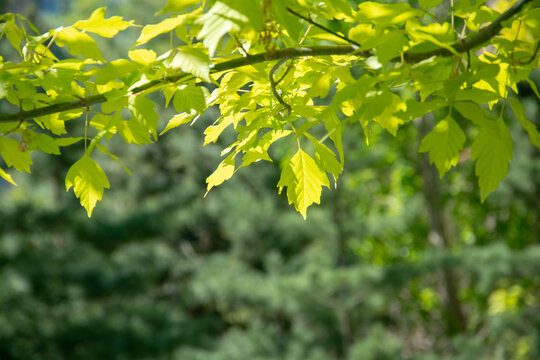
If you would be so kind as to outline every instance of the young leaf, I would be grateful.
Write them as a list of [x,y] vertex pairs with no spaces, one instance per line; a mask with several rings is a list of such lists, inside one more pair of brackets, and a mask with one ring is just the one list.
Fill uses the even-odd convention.
[[10,183],[16,186],[18,185],[14,182],[14,181],[11,175],[7,173],[2,169],[0,167],[0,177],[4,179]]
[[194,6],[201,2],[201,0],[168,0],[164,8],[159,11],[154,15],[160,15],[165,13],[169,13],[180,12],[186,8],[192,6]]
[[203,113],[206,107],[206,102],[204,94],[202,87],[198,86],[190,85],[181,85],[178,89],[173,99],[173,106],[178,113],[183,112],[190,113],[192,109],[196,111],[201,114]]
[[286,185],[289,204],[294,204],[296,210],[300,212],[302,216],[306,219],[307,209],[311,204],[315,203],[319,204],[322,190],[322,186],[331,187],[327,175],[320,169],[312,158],[300,148],[298,151],[290,160],[283,170],[278,184],[279,194]]
[[191,74],[207,82],[212,82],[209,75],[210,61],[208,55],[204,49],[185,46],[177,47],[177,52],[168,65],[171,69],[179,69],[184,72]]
[[418,9],[413,9],[409,4],[404,2],[388,4],[384,4],[368,1],[359,4],[357,13],[356,14],[356,20],[363,23],[372,22],[370,23],[386,26],[403,23],[408,19],[415,16],[422,16],[423,12]]
[[437,6],[440,4],[442,0],[419,0],[419,3],[422,8],[427,9]]
[[124,30],[132,25],[133,21],[127,22],[122,20],[123,18],[119,16],[114,16],[110,18],[106,19],[104,18],[106,9],[104,6],[95,10],[92,14],[88,20],[77,21],[73,26],[81,30],[98,34],[100,36],[109,38],[113,37],[120,31]]
[[278,23],[286,29],[290,37],[297,42],[299,41],[302,34],[303,26],[299,18],[293,15],[287,11],[287,0],[274,0],[271,2],[272,6],[272,12],[275,19]]
[[161,34],[166,33],[173,30],[177,27],[184,23],[187,18],[187,15],[184,15],[172,18],[168,18],[157,24],[147,25],[143,28],[141,33],[134,46],[138,46],[146,43],[155,37]]
[[14,167],[20,172],[30,172],[30,165],[32,164],[32,160],[29,154],[20,150],[19,146],[20,144],[16,140],[4,137],[0,137],[0,155],[4,160],[8,167]]
[[318,167],[322,170],[333,175],[336,181],[343,170],[343,166],[337,159],[335,154],[329,148],[314,137],[308,133],[304,134],[310,139],[314,146],[316,151],[315,156],[315,161]]
[[439,122],[423,139],[420,145],[419,152],[424,153],[429,152],[430,163],[436,165],[441,178],[453,166],[457,165],[459,158],[459,151],[463,149],[463,145],[466,139],[465,134],[456,122],[451,117],[447,117]]
[[87,34],[80,31],[73,27],[67,27],[56,32],[56,43],[60,46],[66,45],[70,53],[74,55],[80,55],[97,60],[104,60],[104,59],[95,41]]
[[107,147],[104,146],[100,144],[96,144],[96,147],[104,154],[110,157],[117,163],[130,175],[132,174],[130,170],[120,162],[119,158],[115,155],[110,152]]
[[397,95],[385,89],[386,90],[380,91],[372,96],[367,96],[364,111],[364,116],[366,120],[373,120],[394,136],[396,136],[399,125],[403,123],[403,120],[395,116],[396,113],[402,111],[406,111],[406,103]]
[[518,99],[514,98],[510,98],[509,102],[514,113],[516,117],[522,126],[526,131],[532,144],[540,149],[540,133],[536,127],[535,124],[528,120],[525,114],[525,110],[523,106]]
[[72,187],[74,187],[74,192],[77,198],[79,198],[81,204],[87,211],[88,217],[91,217],[93,209],[94,209],[97,202],[102,199],[104,188],[109,188],[110,186],[106,175],[100,166],[96,163],[86,154],[82,158],[72,165],[67,174],[65,182],[67,192]]
[[211,187],[217,186],[221,184],[232,177],[235,169],[234,154],[230,154],[229,156],[222,161],[214,172],[206,179],[207,185],[207,191],[205,195],[213,188]]
[[166,127],[160,134],[161,135],[162,135],[166,132],[183,124],[185,124],[192,121],[197,114],[194,110],[193,112],[188,113],[184,112],[180,114],[178,114],[172,117],[169,121]]
[[157,55],[156,54],[153,50],[141,49],[135,49],[137,50],[133,50],[129,51],[128,55],[130,59],[138,63],[143,65],[147,65],[151,63],[155,60]]
[[482,202],[485,200],[486,196],[497,188],[499,183],[505,178],[509,166],[509,162],[512,158],[512,141],[510,133],[503,121],[498,119],[495,129],[497,130],[494,134],[493,127],[483,127],[473,143],[471,151],[471,158],[477,160],[475,170],[476,175],[478,176]]
[[154,109],[155,105],[154,102],[141,96],[130,96],[129,100],[128,107],[133,117],[131,121],[135,121],[141,125],[145,128],[147,132],[150,132],[155,140],[157,140],[157,124],[159,116]]
[[[197,23],[203,26],[197,37],[203,40],[203,44],[208,48],[210,57],[214,56],[219,42],[224,35],[239,32],[245,24],[249,21],[248,17],[237,9],[238,6],[232,7],[229,2],[225,3],[218,0],[211,9],[197,20]],[[250,5],[244,4],[243,8],[249,7]],[[235,5],[239,1],[234,1]]]
[[45,134],[37,134],[37,136],[31,141],[30,146],[34,148],[38,149],[46,153],[51,154],[60,155],[60,150],[58,145],[55,139]]

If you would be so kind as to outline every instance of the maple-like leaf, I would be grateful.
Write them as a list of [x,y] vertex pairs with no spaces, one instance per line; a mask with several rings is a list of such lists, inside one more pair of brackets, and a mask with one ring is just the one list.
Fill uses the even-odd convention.
[[93,209],[95,208],[97,201],[101,200],[103,195],[104,189],[110,187],[106,174],[100,166],[90,158],[88,154],[85,154],[82,158],[72,165],[67,174],[65,182],[67,192],[72,186],[74,189],[74,193],[80,200],[81,205],[87,210],[88,217],[91,217]]
[[482,202],[484,201],[487,195],[496,189],[501,181],[505,178],[508,171],[509,162],[512,158],[512,141],[510,133],[503,121],[499,119],[496,127],[497,131],[493,133],[493,127],[483,127],[473,143],[471,151],[471,158],[477,160],[475,170],[476,175],[478,176]]
[[424,137],[420,145],[419,152],[424,153],[429,151],[430,164],[435,163],[441,178],[452,167],[457,165],[459,158],[459,151],[463,149],[463,145],[466,139],[465,134],[456,122],[451,117],[447,117],[438,123],[435,128]]
[[298,151],[290,160],[283,170],[278,186],[280,194],[286,185],[289,204],[293,204],[298,212],[306,219],[307,209],[311,204],[315,203],[319,204],[322,190],[322,186],[330,187],[329,179],[325,173],[320,169],[312,158],[300,148]]

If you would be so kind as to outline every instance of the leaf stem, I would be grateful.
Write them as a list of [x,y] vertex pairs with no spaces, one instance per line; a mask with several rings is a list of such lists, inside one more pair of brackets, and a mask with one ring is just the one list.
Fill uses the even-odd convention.
[[360,44],[351,39],[332,30],[322,25],[317,23],[310,18],[304,16],[287,7],[287,11],[296,16],[310,23],[310,24],[319,28],[339,38],[357,46],[361,46]]

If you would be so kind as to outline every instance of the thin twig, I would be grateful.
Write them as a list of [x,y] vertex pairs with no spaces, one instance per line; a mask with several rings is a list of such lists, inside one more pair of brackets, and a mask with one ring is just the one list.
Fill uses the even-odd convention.
[[271,82],[271,88],[274,96],[278,101],[278,102],[284,106],[287,111],[287,118],[291,112],[291,106],[285,102],[276,87],[284,78],[288,72],[292,67],[288,67],[282,77],[278,81],[274,80],[274,75],[281,65],[289,59],[285,58],[278,61],[272,68],[269,74],[270,84]]
[[540,41],[538,41],[536,45],[535,49],[532,55],[529,60],[528,60],[524,62],[520,61],[516,61],[516,64],[521,65],[526,65],[532,62],[536,57],[540,48]]
[[[358,56],[367,57],[372,54],[368,51],[359,51],[358,46],[350,45],[336,45],[332,46],[307,46],[287,48],[274,51],[270,53],[260,53],[215,64],[211,68],[212,74],[235,69],[243,66],[252,65],[263,62],[281,59],[290,59],[300,57],[334,55],[348,55],[353,54]],[[89,96],[84,104],[80,99],[72,101],[58,103],[31,110],[7,114],[0,114],[0,123],[21,120],[26,121],[34,118],[102,103],[107,100],[106,93]],[[502,22],[510,18],[523,9],[524,6],[533,0],[518,0],[511,8],[501,15],[492,23],[475,34],[466,38],[463,42],[458,40],[452,46],[456,52],[463,53],[482,45],[496,35],[502,28]],[[181,80],[188,80],[196,78],[188,73],[180,73],[166,76],[162,79],[156,79],[131,90],[128,94],[132,94],[156,90],[169,83],[175,83]],[[417,53],[406,52],[402,55],[405,62],[412,63],[417,63],[434,56],[449,57],[456,54],[445,48],[440,48],[432,51]],[[389,61],[397,62],[401,61],[401,55]],[[538,46],[530,60],[531,63],[538,52]]]
[[317,23],[310,18],[304,16],[287,7],[287,11],[298,17],[299,17],[308,22],[314,26],[318,27],[331,34],[348,42],[357,46],[361,46],[360,44],[351,39],[332,30],[322,25]]

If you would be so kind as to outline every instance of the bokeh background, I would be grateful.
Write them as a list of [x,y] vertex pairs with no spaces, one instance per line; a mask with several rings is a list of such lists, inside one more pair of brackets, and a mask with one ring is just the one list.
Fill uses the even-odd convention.
[[[530,146],[527,136],[505,107],[505,116],[514,140],[514,157],[507,179],[481,204],[473,166],[465,151],[459,167],[440,179],[436,169],[418,151],[419,140],[439,114],[404,126],[396,139],[380,130],[367,148],[360,126],[349,126],[344,133],[346,166],[337,188],[323,193],[322,205],[310,208],[306,222],[277,192],[279,163],[256,163],[204,197],[206,178],[220,162],[220,151],[232,135],[203,148],[202,132],[218,115],[214,108],[196,123],[167,132],[157,143],[141,147],[113,142],[106,144],[134,174],[130,176],[114,162],[96,154],[96,159],[108,174],[111,186],[89,220],[73,194],[65,192],[64,177],[69,167],[85,150],[77,144],[66,149],[61,157],[33,155],[32,175],[14,174],[18,188],[0,181],[0,360],[103,359],[239,360],[408,359],[540,359],[540,150]],[[109,15],[120,15],[139,24],[158,23],[163,17],[154,17],[165,1],[103,0],[65,1],[0,0],[0,12],[22,12],[43,31],[87,18],[96,7],[107,6]],[[141,30],[134,28],[111,40],[98,42],[106,59],[125,57]],[[540,102],[526,83],[518,88],[529,118],[540,128]],[[168,37],[148,43],[158,54],[168,50]],[[160,109],[161,127],[172,115],[172,109]],[[0,51],[5,59],[15,56],[1,40]],[[83,132],[80,122],[72,121],[70,130]],[[328,26],[344,31],[344,24],[335,21]],[[532,78],[540,88],[538,70]],[[55,48],[61,58],[63,49]]]

